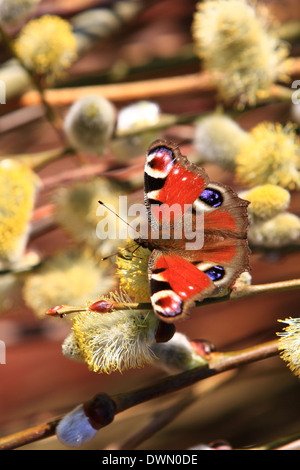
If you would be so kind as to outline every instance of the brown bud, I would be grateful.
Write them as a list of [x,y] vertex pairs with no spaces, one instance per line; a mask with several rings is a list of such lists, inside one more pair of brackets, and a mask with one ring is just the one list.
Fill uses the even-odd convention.
[[211,353],[215,351],[215,347],[210,341],[206,340],[191,340],[190,343],[192,347],[198,355],[205,358],[209,357]]
[[213,441],[210,445],[213,450],[232,450],[232,446],[226,441],[220,440],[216,440],[218,441]]
[[115,415],[116,409],[116,404],[108,395],[104,393],[100,393],[92,399],[88,401],[83,404],[83,408],[86,415],[89,419],[89,421],[92,427],[97,430],[109,424],[113,421]]
[[161,321],[159,321],[158,327],[155,336],[155,340],[157,343],[161,343],[168,342],[174,335],[176,331],[176,326],[172,323],[168,323]]
[[106,313],[112,311],[114,306],[114,302],[107,300],[100,300],[96,302],[89,306],[89,310],[94,311],[100,313]]
[[59,311],[63,306],[55,306],[51,308],[46,312],[46,315],[57,317],[60,317],[61,316],[61,312],[60,314]]

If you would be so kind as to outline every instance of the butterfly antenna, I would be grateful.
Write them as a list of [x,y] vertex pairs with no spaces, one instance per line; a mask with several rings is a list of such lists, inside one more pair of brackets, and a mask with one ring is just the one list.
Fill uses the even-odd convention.
[[103,206],[108,210],[118,217],[121,221],[127,225],[138,234],[138,233],[135,228],[134,228],[124,219],[118,214],[115,212],[103,202],[99,200],[98,203]]
[[[133,230],[138,234],[134,228],[125,220],[118,214],[115,212],[102,201],[99,200],[98,203],[103,206],[108,210],[118,217],[122,222],[126,224]],[[115,253],[103,258],[100,259],[103,261],[104,261],[114,256],[116,256],[118,255],[120,251],[126,251],[130,246],[125,248],[121,248]],[[134,244],[131,246],[135,246],[135,242]],[[139,247],[138,245],[137,250]],[[135,249],[134,251],[136,251]]]

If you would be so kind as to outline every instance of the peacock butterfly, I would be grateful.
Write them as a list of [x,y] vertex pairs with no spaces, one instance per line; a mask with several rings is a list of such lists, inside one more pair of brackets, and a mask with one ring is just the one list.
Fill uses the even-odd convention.
[[[139,244],[150,249],[151,253],[148,265],[148,276],[150,288],[151,302],[155,313],[163,321],[169,323],[186,318],[195,302],[216,294],[226,287],[231,287],[241,273],[249,270],[249,250],[247,240],[248,217],[247,212],[248,201],[242,199],[229,187],[219,183],[211,182],[205,170],[192,163],[182,155],[177,145],[161,140],[157,140],[149,147],[146,159],[144,173],[144,196],[148,219],[148,224],[151,234],[147,233],[147,240],[138,239]],[[194,249],[189,244],[191,232],[202,241],[201,246]],[[180,236],[178,236],[178,227],[183,228]],[[189,209],[190,217],[185,217]]]

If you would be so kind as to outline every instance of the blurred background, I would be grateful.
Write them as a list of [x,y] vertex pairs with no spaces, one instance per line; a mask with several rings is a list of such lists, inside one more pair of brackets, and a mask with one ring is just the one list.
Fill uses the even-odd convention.
[[[59,318],[47,318],[43,315],[44,303],[55,298],[56,289],[61,303],[60,293],[71,282],[77,299],[76,284],[82,273],[69,278],[68,268],[55,265],[49,268],[62,272],[59,279],[41,277],[40,265],[54,260],[58,253],[81,249],[82,240],[73,234],[83,234],[83,228],[75,225],[82,210],[74,205],[74,232],[70,234],[62,222],[65,215],[56,216],[55,207],[62,199],[62,190],[80,182],[85,185],[95,176],[104,178],[101,197],[96,187],[96,198],[104,197],[116,190],[104,185],[116,184],[120,194],[129,192],[136,203],[143,200],[142,184],[145,153],[138,150],[132,158],[120,158],[112,146],[108,145],[100,157],[91,151],[72,152],[35,169],[41,181],[33,210],[26,248],[28,268],[17,272],[5,267],[0,277],[1,288],[0,339],[6,343],[6,364],[0,365],[0,435],[4,436],[58,416],[99,392],[115,394],[152,384],[166,374],[153,366],[107,375],[90,372],[86,364],[69,360],[61,354],[61,344],[70,331],[70,323]],[[258,445],[299,431],[299,379],[293,375],[278,356],[242,368],[228,377],[221,386],[206,394],[181,413],[168,425],[141,444],[139,449],[183,449],[221,439],[230,442],[234,448]],[[81,54],[68,70],[66,76],[52,84],[52,88],[71,90],[80,87],[135,82],[195,74],[200,70],[201,64],[194,50],[191,28],[197,2],[175,0],[149,1],[143,2],[120,2],[139,4],[137,9],[119,23],[109,22],[103,34],[91,27]],[[228,351],[250,346],[273,339],[282,328],[277,320],[299,315],[299,291],[266,294],[193,309],[191,320],[179,323],[176,330],[184,333],[191,339],[207,339],[219,350]],[[1,157],[23,154],[33,154],[60,148],[62,143],[59,135],[47,119],[40,104],[34,103],[23,107],[22,98],[30,86],[20,71],[10,68],[11,54],[2,39],[0,57],[0,77],[8,77],[8,94],[6,104],[0,105]],[[120,96],[112,99],[117,115],[121,109],[139,99],[150,100],[158,105],[162,114],[181,116],[213,112],[219,104],[214,90],[189,90],[164,95],[149,87],[146,96],[133,99]],[[254,249],[251,255],[252,283],[258,284],[299,278],[300,251],[294,247],[281,249]],[[84,447],[94,449],[114,448],[124,441],[124,434],[143,425],[155,411],[164,409],[187,390],[133,408],[117,416],[114,422]],[[113,10],[118,2],[83,0],[41,0],[30,16],[30,20],[46,14],[57,15],[77,25],[77,34],[91,19],[78,16],[95,8]],[[291,118],[291,102],[274,100],[257,106],[247,107],[237,117],[238,124],[247,132],[263,120],[285,123]],[[179,143],[183,154],[195,157],[194,122],[169,126],[153,133],[153,139],[163,136]],[[299,0],[260,0],[282,25],[300,19]],[[232,172],[208,161],[204,165],[212,181],[224,182],[241,191]],[[100,285],[108,292],[118,287],[112,273],[115,264],[113,257],[101,272],[96,274],[94,292]],[[27,449],[57,449],[65,448],[54,437],[23,447]],[[300,200],[298,191],[292,191],[289,210],[300,217]],[[5,29],[7,34],[15,39],[29,18]],[[300,34],[291,43],[290,57],[300,55]],[[67,113],[71,103],[53,107],[62,120]],[[90,273],[100,265],[95,256],[94,267],[88,267],[90,257],[82,267]],[[117,245],[107,245],[104,254],[114,253]],[[73,256],[85,256],[85,250]]]

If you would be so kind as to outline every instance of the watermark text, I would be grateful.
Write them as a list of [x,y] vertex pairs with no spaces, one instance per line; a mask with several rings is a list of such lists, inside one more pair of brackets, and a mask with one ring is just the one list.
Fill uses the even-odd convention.
[[4,81],[2,80],[0,80],[0,104],[6,104],[6,85]]
[[6,364],[6,347],[5,342],[0,340],[0,364]]
[[293,104],[300,104],[300,80],[294,80],[291,86],[293,87],[291,88],[296,90],[292,93],[292,100]]
[[101,218],[97,224],[96,233],[97,237],[102,240],[107,239],[127,239],[154,240],[160,239],[171,240],[185,240],[185,250],[199,250],[203,247],[204,241],[204,212],[191,204],[151,204],[151,220],[148,219],[148,212],[145,204],[132,204],[128,206],[127,196],[119,196],[118,207],[108,204],[99,206],[97,210],[96,215]]

